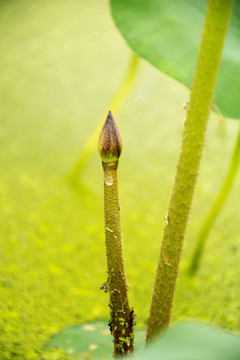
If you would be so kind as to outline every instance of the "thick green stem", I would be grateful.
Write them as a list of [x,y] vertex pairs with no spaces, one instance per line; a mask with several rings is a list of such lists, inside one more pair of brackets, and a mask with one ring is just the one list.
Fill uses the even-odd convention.
[[184,127],[183,139],[181,151],[177,167],[177,171],[172,195],[166,217],[166,225],[163,238],[153,294],[147,333],[147,342],[152,340],[168,326],[170,318],[177,277],[184,236],[188,219],[203,149],[206,129],[218,70],[225,36],[229,21],[232,8],[233,0],[209,0],[202,37],[193,83],[191,95]]
[[117,173],[118,160],[110,162],[102,161],[104,172],[104,196],[105,230],[108,275],[107,286],[110,296],[110,321],[109,323],[111,332],[114,338],[114,353],[116,356],[130,353],[133,349],[133,342],[134,338],[133,327],[133,311],[129,306],[127,291],[127,283],[124,268],[124,263],[122,249],[122,239],[120,221],[120,210],[118,194]]
[[[120,87],[115,96],[109,105],[107,110],[110,109],[116,114],[118,112],[132,87],[133,83],[135,79],[138,67],[139,62],[139,58],[134,52],[132,55],[127,73]],[[71,172],[68,178],[72,181],[75,180],[85,165],[90,157],[93,153],[95,149],[96,143],[105,118],[105,110],[104,113],[100,120],[98,124],[90,136],[85,145],[84,148],[75,164],[74,164]]]
[[226,200],[232,187],[238,171],[240,163],[240,129],[237,137],[228,172],[225,179],[223,184],[207,217],[204,222],[199,234],[196,245],[195,249],[192,256],[189,268],[189,274],[194,275],[198,269],[209,232],[210,232],[214,223]]

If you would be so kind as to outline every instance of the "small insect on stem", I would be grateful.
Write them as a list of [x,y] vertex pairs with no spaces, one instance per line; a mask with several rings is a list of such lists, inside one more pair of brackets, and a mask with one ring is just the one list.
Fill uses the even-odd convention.
[[109,327],[114,339],[114,356],[126,355],[133,351],[133,346],[134,334],[133,330],[134,320],[134,312],[129,306],[127,290],[128,288],[124,267],[122,244],[122,238],[120,220],[120,212],[117,176],[118,161],[122,151],[122,142],[120,134],[116,124],[110,111],[109,112],[101,132],[98,143],[98,150],[101,157],[104,174],[104,207],[105,229],[105,239],[107,260],[108,276],[107,283],[100,288],[109,292],[110,298],[110,316]]

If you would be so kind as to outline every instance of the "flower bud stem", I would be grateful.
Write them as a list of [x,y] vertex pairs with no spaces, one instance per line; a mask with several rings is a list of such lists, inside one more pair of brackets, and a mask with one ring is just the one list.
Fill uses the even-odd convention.
[[130,308],[128,300],[126,275],[125,275],[123,254],[122,245],[122,238],[120,220],[120,211],[118,191],[117,172],[118,160],[113,161],[103,161],[102,163],[104,174],[104,206],[105,228],[105,238],[107,261],[108,274],[107,285],[110,297],[110,317],[109,326],[114,339],[114,355],[116,356],[129,354],[133,349],[134,334],[133,329],[133,310]]

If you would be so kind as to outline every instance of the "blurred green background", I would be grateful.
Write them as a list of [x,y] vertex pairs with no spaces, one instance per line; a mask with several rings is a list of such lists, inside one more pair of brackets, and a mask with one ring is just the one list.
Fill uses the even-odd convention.
[[[1,170],[0,183],[1,214],[0,219],[1,244],[0,279],[0,359],[39,359],[44,345],[52,335],[66,327],[86,321],[108,317],[108,296],[99,290],[106,277],[103,216],[103,178],[100,158],[96,151],[84,169],[76,185],[69,184],[66,178],[102,114],[119,87],[127,69],[132,54],[112,22],[108,1],[46,0],[39,1],[23,0],[1,0],[0,5],[0,142],[1,146],[0,157]],[[175,81],[160,73],[146,62],[142,60],[134,87],[116,118],[123,140],[124,148],[119,167],[119,185],[126,271],[130,287],[130,301],[135,310],[139,327],[145,325],[150,305],[155,272],[168,202],[171,194],[185,113],[182,104],[188,100],[189,91]],[[195,278],[189,279],[185,270],[200,227],[220,187],[226,172],[238,129],[238,121],[220,119],[215,113],[210,119],[205,150],[185,243],[172,318],[173,323],[179,319],[198,319],[238,332],[240,328],[240,275],[239,176],[209,238],[200,271]]]

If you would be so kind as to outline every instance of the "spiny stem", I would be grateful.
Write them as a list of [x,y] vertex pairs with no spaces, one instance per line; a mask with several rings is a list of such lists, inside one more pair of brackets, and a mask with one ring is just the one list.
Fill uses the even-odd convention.
[[101,157],[104,174],[104,204],[105,226],[105,238],[107,261],[108,275],[107,284],[101,287],[108,290],[110,297],[110,317],[109,326],[114,339],[114,356],[128,354],[133,351],[134,331],[133,326],[134,319],[133,310],[129,306],[127,290],[127,282],[124,267],[124,263],[122,245],[122,238],[120,220],[120,209],[118,191],[117,172],[118,160],[122,150],[122,143],[120,135],[114,120],[110,110],[100,135],[98,145],[98,149]]
[[168,326],[170,318],[178,271],[183,242],[197,177],[203,148],[207,124],[218,70],[224,41],[232,8],[233,0],[209,0],[207,10],[201,44],[196,67],[188,110],[184,128],[182,147],[177,167],[175,183],[166,218],[166,224],[160,254],[152,300],[147,332],[147,342],[152,340]]
[[[130,90],[135,79],[139,62],[139,58],[134,52],[132,55],[127,73],[118,91],[108,107],[112,109],[112,111],[116,114],[119,110],[123,104]],[[78,159],[74,165],[72,170],[68,178],[73,181],[79,174],[94,151],[97,140],[101,129],[105,120],[105,115],[106,111],[105,111],[98,124],[92,133],[87,141],[83,150]]]
[[224,204],[231,190],[239,168],[240,164],[240,127],[239,130],[235,145],[227,175],[208,215],[203,224],[198,237],[195,249],[192,256],[189,268],[189,275],[194,275],[197,271],[199,267],[202,255],[207,239],[208,235],[210,232],[216,219]]

